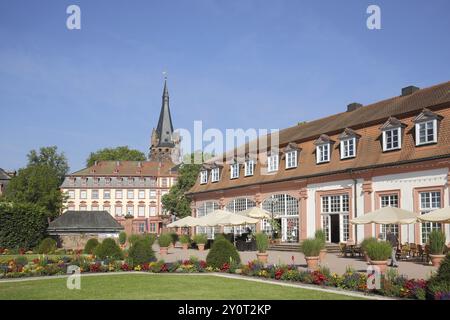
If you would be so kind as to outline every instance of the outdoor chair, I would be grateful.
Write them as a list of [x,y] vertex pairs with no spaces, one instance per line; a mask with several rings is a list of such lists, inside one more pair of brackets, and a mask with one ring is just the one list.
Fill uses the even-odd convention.
[[339,243],[340,255],[343,257],[347,256],[346,255],[346,244],[344,243]]
[[410,250],[411,256],[412,257],[414,257],[418,256],[418,252],[417,245],[414,243],[409,243]]
[[410,252],[410,248],[409,245],[405,244],[407,245],[402,245],[401,250],[400,248],[399,259],[402,260],[408,260],[411,256]]

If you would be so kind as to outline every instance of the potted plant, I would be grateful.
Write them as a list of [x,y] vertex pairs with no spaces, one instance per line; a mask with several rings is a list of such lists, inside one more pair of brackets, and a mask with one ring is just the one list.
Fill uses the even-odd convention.
[[308,270],[317,270],[318,266],[320,250],[322,249],[322,243],[320,239],[311,238],[304,240],[301,244],[300,249],[303,254],[304,254],[307,265]]
[[446,243],[445,245],[446,239],[445,235],[442,231],[438,230],[433,230],[429,235],[429,240],[428,238],[429,244],[430,255],[431,261],[433,266],[438,267],[441,263],[441,262],[445,257],[444,253],[445,251]]
[[321,229],[320,229],[315,232],[315,239],[319,239],[322,244],[322,247],[319,254],[319,259],[320,261],[324,261],[327,251],[325,247],[326,240],[326,236],[324,231]]
[[194,237],[194,241],[197,245],[199,251],[204,251],[205,245],[207,242],[207,238],[206,234],[196,234]]
[[377,242],[377,239],[374,237],[367,237],[369,238],[365,238],[361,243],[361,249],[364,254],[365,259],[367,263],[370,263],[370,259],[367,253],[367,247],[370,243]]
[[381,273],[385,273],[387,268],[388,260],[391,256],[392,252],[392,247],[390,243],[385,241],[378,242],[378,241],[373,242],[373,241],[366,245],[366,250],[367,254],[370,259],[370,264],[374,266],[378,267]]
[[190,243],[190,239],[188,235],[181,235],[179,239],[181,244],[182,244],[183,251],[184,250],[188,250],[189,245]]
[[176,232],[172,232],[170,233],[172,240],[169,247],[171,249],[173,249],[176,243],[179,239],[178,234]]
[[257,251],[258,249],[257,256],[258,260],[262,262],[263,263],[267,263],[268,259],[268,253],[266,252],[269,246],[269,241],[268,237],[265,233],[261,232],[255,234],[256,241]]
[[172,243],[172,238],[170,234],[166,233],[159,235],[158,241],[160,248],[160,254],[163,255],[167,255],[168,251],[168,246],[169,248],[171,241]]

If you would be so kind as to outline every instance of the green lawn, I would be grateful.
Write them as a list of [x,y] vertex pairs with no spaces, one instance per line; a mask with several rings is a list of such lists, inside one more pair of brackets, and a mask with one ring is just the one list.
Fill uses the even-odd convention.
[[122,274],[124,275],[94,276],[81,277],[81,290],[70,290],[66,288],[66,278],[47,279],[19,282],[0,282],[0,300],[23,299],[160,299],[164,300],[173,299],[192,299],[213,299],[217,300],[240,299],[287,299],[291,300],[312,299],[328,300],[345,299],[356,299],[353,297],[323,292],[254,282],[249,281],[211,276],[150,275],[145,274]]

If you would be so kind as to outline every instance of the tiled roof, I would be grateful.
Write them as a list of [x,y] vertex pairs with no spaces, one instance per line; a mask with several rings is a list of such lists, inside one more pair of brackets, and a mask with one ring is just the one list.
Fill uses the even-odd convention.
[[116,232],[124,229],[124,227],[119,223],[106,211],[73,211],[71,210],[64,213],[53,221],[49,223],[48,231],[51,234],[67,232]]
[[11,178],[1,167],[0,170],[0,180],[10,180]]
[[[291,178],[299,178],[325,174],[353,168],[365,168],[371,166],[386,165],[436,157],[450,156],[450,81],[434,86],[416,91],[409,95],[396,97],[362,107],[350,112],[345,112],[285,129],[280,131],[279,139],[281,148],[289,143],[295,142],[301,150],[299,154],[299,162],[297,168],[285,169],[281,156],[279,170],[274,174],[262,174],[261,169],[265,167],[258,160],[254,176],[244,177],[241,169],[239,179],[230,179],[229,165],[225,165],[219,182],[203,184],[196,183],[189,193],[205,192],[275,181],[281,181]],[[314,141],[322,135],[327,135],[332,141],[339,141],[339,136],[347,127],[360,136],[357,140],[357,154],[355,158],[340,160],[339,143],[333,143],[330,162],[316,165],[315,145]],[[421,113],[424,108],[428,108],[443,117],[440,125],[437,145],[416,147],[414,137],[414,118]],[[402,146],[401,150],[390,152],[383,152],[380,136],[381,136],[380,126],[392,116],[396,118],[406,125],[404,129]],[[216,157],[210,161],[217,161]]]
[[126,177],[133,176],[167,176],[176,175],[178,167],[174,163],[165,161],[166,162],[150,161],[99,161],[97,164],[72,173],[70,176],[122,176]]

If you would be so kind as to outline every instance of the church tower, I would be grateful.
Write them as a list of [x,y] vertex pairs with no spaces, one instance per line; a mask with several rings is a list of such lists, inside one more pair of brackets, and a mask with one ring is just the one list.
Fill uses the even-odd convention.
[[167,85],[167,77],[164,82],[164,86],[162,98],[162,104],[158,124],[156,129],[154,128],[152,132],[150,147],[149,158],[152,161],[170,161],[174,155],[174,152],[177,152],[177,148],[178,142],[173,132],[173,127],[169,105],[169,95]]

